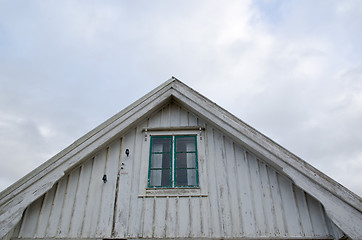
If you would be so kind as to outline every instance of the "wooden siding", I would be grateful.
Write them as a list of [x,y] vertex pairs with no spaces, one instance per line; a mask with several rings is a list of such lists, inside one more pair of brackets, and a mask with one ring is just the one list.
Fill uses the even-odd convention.
[[[242,146],[235,143],[215,127],[199,118],[176,103],[171,102],[104,148],[96,154],[68,173],[54,185],[52,189],[29,206],[24,213],[19,229],[14,236],[20,238],[159,238],[192,237],[203,238],[274,237],[327,238],[340,233],[328,219],[321,204],[292,183],[289,179],[280,174]],[[206,128],[199,139],[200,195],[182,194],[175,196],[148,196],[143,189],[147,180],[147,172],[149,139],[145,139],[144,128],[169,127],[180,127],[202,126]],[[108,183],[103,183],[102,176],[107,173]],[[128,157],[124,154],[125,149],[129,149],[130,153]]]

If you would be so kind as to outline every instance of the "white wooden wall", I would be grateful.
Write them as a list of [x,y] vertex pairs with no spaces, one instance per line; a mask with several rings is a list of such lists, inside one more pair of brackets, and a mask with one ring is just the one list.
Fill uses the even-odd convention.
[[[333,234],[337,235],[341,234],[326,216],[320,203],[311,197],[254,155],[224,135],[210,124],[205,122],[175,103],[170,103],[100,151],[67,174],[47,193],[27,208],[20,224],[14,232],[14,237],[23,238],[162,238],[189,237],[225,238],[246,237],[281,237],[328,238]],[[148,164],[148,147],[149,141],[145,141],[143,129],[155,127],[176,127],[178,126],[205,126],[202,138],[200,157],[200,181],[204,180],[204,187],[207,191],[205,196],[174,196],[152,197],[145,195],[140,196],[142,181],[147,181],[147,173],[144,166]],[[107,174],[108,182],[103,184],[102,177]],[[124,153],[126,148],[131,152],[128,158]]]

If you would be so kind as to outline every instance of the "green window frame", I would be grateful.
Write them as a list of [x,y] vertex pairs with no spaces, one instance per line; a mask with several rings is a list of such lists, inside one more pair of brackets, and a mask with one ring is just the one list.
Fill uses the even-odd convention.
[[148,188],[192,188],[199,187],[198,165],[197,146],[197,140],[196,135],[173,135],[169,136],[151,136],[150,145],[148,181]]

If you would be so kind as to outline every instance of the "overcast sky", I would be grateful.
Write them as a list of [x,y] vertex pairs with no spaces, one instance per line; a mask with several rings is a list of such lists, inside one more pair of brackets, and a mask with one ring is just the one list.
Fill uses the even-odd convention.
[[362,197],[362,1],[358,0],[246,1],[58,1],[0,0],[0,191],[4,189],[107,119],[173,76],[185,83]]

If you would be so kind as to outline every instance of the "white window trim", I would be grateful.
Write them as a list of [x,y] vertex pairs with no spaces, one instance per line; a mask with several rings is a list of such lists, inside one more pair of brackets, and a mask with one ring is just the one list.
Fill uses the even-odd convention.
[[[207,197],[208,195],[206,180],[207,172],[205,160],[205,144],[204,127],[183,127],[178,128],[168,129],[164,128],[150,129],[145,128],[142,132],[144,133],[143,148],[144,150],[142,155],[141,164],[140,184],[138,197]],[[196,144],[197,148],[198,160],[199,187],[189,188],[148,188],[148,175],[149,163],[150,141],[150,136],[178,136],[181,135],[196,135]]]

